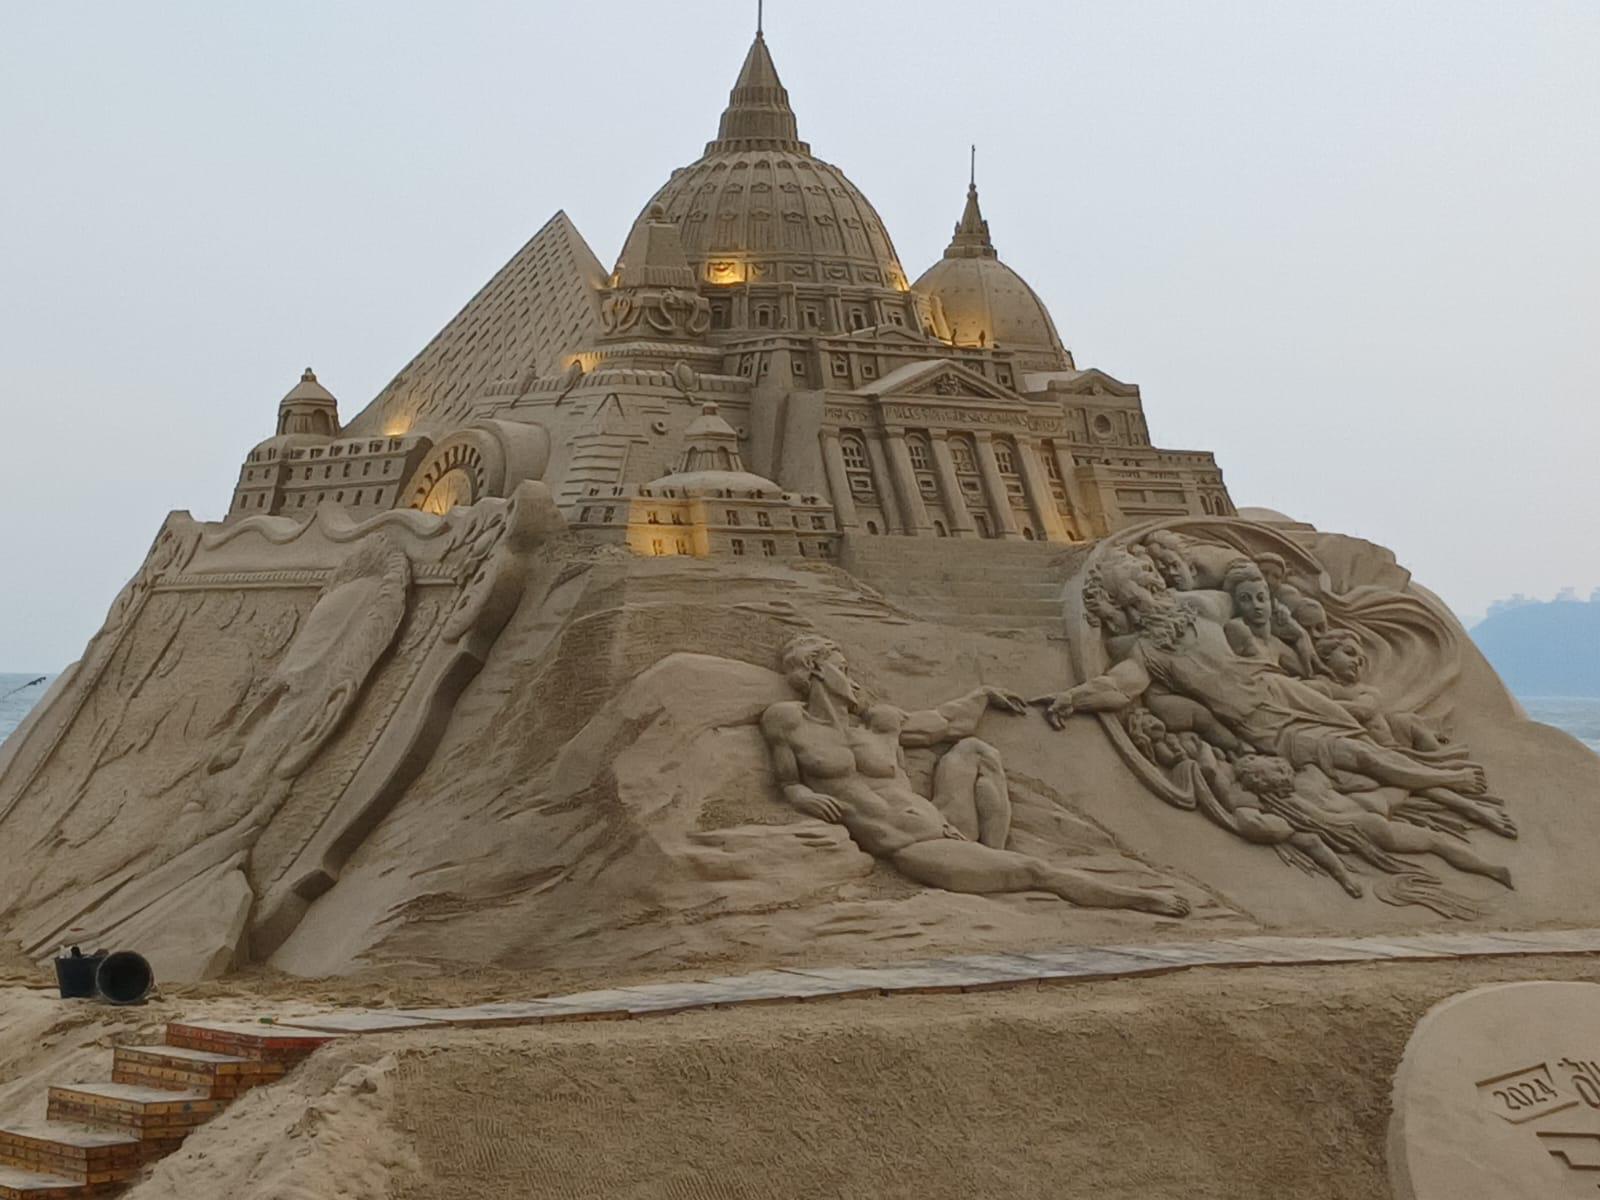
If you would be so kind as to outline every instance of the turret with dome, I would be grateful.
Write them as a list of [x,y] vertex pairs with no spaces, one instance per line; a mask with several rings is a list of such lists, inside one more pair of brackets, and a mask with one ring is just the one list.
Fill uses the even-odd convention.
[[1072,370],[1074,365],[1042,300],[1019,274],[1000,260],[980,207],[976,180],[974,147],[974,167],[963,214],[942,259],[927,270],[914,284],[912,289],[937,301],[951,342],[956,345],[1002,347],[1014,351],[1021,367],[1047,371]]
[[[557,213],[367,407],[341,428],[332,416],[305,416],[326,444],[285,446],[245,463],[231,515],[305,515],[328,503],[365,515],[400,506],[435,511],[510,492],[523,478],[542,478],[578,531],[617,528],[635,498],[652,494],[711,428],[726,428],[743,470],[786,501],[766,517],[803,526],[806,536],[783,542],[798,554],[833,555],[850,539],[878,535],[1059,542],[1093,538],[1147,518],[1230,513],[1233,505],[1210,453],[1160,450],[1151,444],[1137,387],[1075,363],[1040,296],[998,255],[971,179],[965,209],[944,255],[910,285],[890,235],[874,206],[839,168],[815,156],[805,141],[763,29],[756,30],[713,139],[646,202],[608,273],[565,213]],[[714,553],[731,539],[687,538],[692,553]]]

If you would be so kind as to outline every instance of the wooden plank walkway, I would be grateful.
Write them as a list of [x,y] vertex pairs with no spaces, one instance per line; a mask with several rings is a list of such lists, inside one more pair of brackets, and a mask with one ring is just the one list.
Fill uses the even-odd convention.
[[340,1011],[275,1021],[285,1027],[346,1035],[444,1027],[505,1027],[585,1020],[620,1020],[705,1009],[868,996],[955,993],[1155,975],[1201,967],[1247,968],[1391,961],[1600,953],[1600,928],[1535,932],[1472,932],[1363,937],[1291,937],[1263,936],[1140,945],[1082,946],[1024,953],[955,956],[882,967],[784,968],[699,980],[666,982],[463,1007]]

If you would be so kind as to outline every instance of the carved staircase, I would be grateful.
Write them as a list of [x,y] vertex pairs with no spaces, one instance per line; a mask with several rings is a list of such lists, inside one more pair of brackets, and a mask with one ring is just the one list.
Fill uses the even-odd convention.
[[850,534],[843,539],[839,565],[902,609],[925,618],[951,624],[990,629],[1032,629],[1059,634],[1062,629],[1061,592],[1074,555],[1071,546],[1025,541],[933,538]]
[[144,1167],[178,1148],[186,1136],[250,1088],[277,1080],[302,1059],[331,1040],[331,1036],[264,1025],[173,1022],[167,1025],[164,1044],[116,1046],[111,1081],[51,1086],[45,1122],[0,1127],[0,1200],[69,1200],[116,1195],[136,1182]]

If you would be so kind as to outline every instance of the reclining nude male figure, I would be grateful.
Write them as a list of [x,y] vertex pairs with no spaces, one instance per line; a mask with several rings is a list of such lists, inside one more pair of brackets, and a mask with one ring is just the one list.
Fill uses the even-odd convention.
[[[991,707],[1020,716],[1027,708],[1019,697],[985,686],[933,709],[910,713],[887,704],[867,701],[836,644],[818,635],[802,635],[791,640],[782,653],[783,674],[804,700],[774,703],[765,711],[761,724],[784,800],[806,815],[844,826],[859,847],[921,885],[962,893],[984,894],[1044,891],[1083,907],[1129,908],[1177,918],[1189,913],[1188,901],[1172,892],[1121,886],[1003,847],[1010,827],[1010,803],[997,750],[973,736],[981,716]],[[902,747],[928,747],[954,743],[936,768],[933,801],[914,790],[903,765]],[[970,840],[956,822],[976,828],[977,840]]]

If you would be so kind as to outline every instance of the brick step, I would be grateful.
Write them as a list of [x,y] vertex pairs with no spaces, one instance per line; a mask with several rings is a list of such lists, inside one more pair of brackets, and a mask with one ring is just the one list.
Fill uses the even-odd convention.
[[275,1025],[219,1022],[175,1022],[167,1024],[166,1045],[287,1066],[295,1064],[322,1046],[336,1039],[337,1035],[292,1031]]
[[0,1127],[0,1165],[22,1170],[69,1178],[82,1183],[105,1184],[128,1180],[136,1175],[146,1160],[143,1143],[134,1135],[74,1124],[47,1122]]
[[121,1184],[110,1187],[87,1184],[81,1181],[60,1176],[23,1170],[7,1166],[0,1166],[0,1200],[84,1200],[89,1197],[108,1195],[114,1190],[120,1190]]
[[211,1099],[234,1099],[251,1088],[281,1078],[287,1064],[168,1045],[118,1045],[114,1050],[113,1082],[156,1089],[204,1091]]
[[202,1090],[177,1091],[106,1082],[53,1086],[49,1088],[48,1119],[129,1132],[146,1144],[146,1153],[157,1154],[170,1148],[165,1143],[177,1141],[224,1109],[229,1101],[211,1098]]

